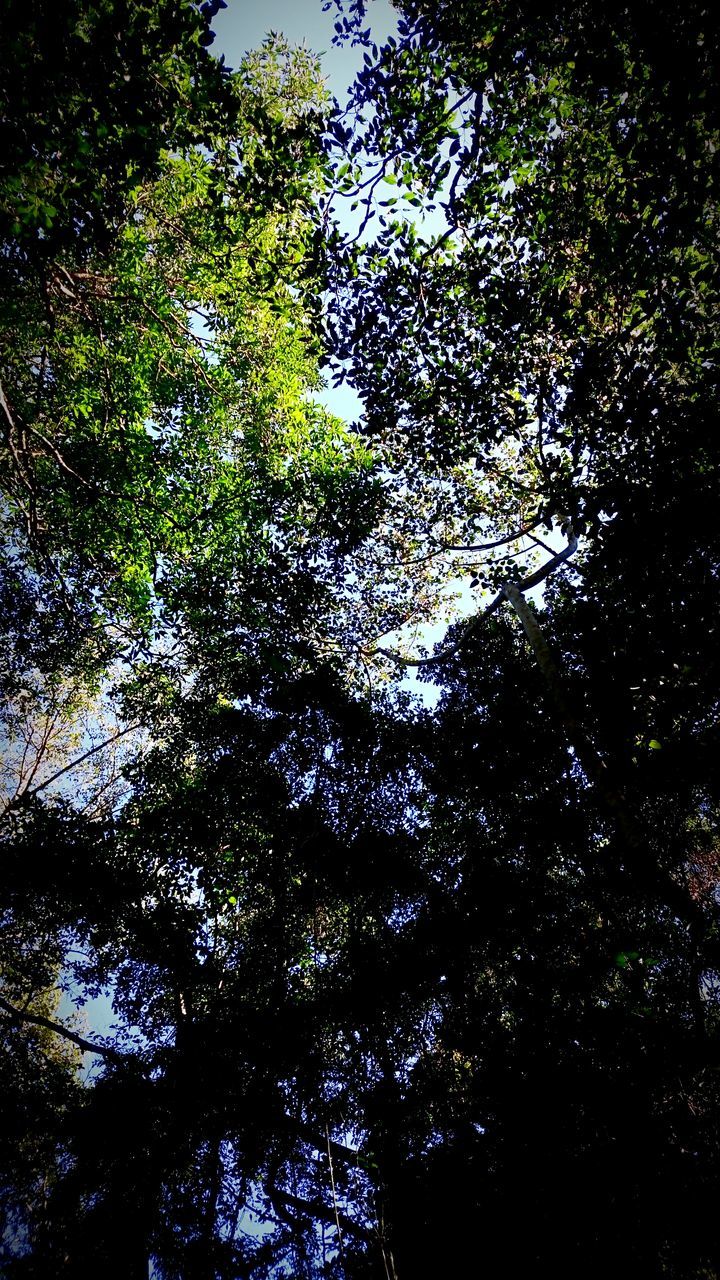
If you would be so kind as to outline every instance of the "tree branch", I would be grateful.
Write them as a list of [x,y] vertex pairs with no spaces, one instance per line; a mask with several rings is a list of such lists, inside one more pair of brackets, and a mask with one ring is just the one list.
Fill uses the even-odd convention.
[[[531,604],[527,601],[518,585],[506,584],[504,591],[520,622],[556,709],[561,724],[568,742],[572,748],[587,778],[597,789],[609,810],[616,816],[621,832],[632,848],[637,848],[643,845],[643,836],[633,815],[629,812],[626,799],[621,790],[612,782],[607,765],[574,713],[567,697],[563,680]],[[568,550],[560,555],[567,559]]]
[[361,1152],[315,1131],[312,1126],[286,1115],[285,1119],[289,1129],[319,1152],[325,1151],[329,1148],[334,1158],[354,1167],[362,1166],[364,1158]]
[[516,584],[506,584],[481,614],[477,615],[469,621],[456,643],[428,657],[412,659],[404,657],[395,651],[379,647],[373,652],[390,658],[399,665],[411,667],[422,667],[444,661],[453,656],[460,650],[467,640],[491,615],[497,611],[505,600],[509,599],[508,590],[516,591],[521,598],[524,592],[533,588],[545,579],[561,564],[573,555],[578,545],[578,539],[571,530],[568,545],[563,549],[554,555],[537,571]]
[[374,1234],[367,1228],[355,1222],[344,1214],[328,1207],[321,1199],[306,1200],[281,1189],[273,1183],[265,1186],[266,1194],[281,1218],[297,1229],[299,1223],[287,1210],[293,1209],[300,1214],[321,1219],[330,1223],[337,1228],[341,1225],[346,1232],[367,1243],[374,1242]]
[[529,535],[542,521],[542,517],[537,517],[530,524],[503,537],[487,543],[466,545],[445,543],[441,544],[442,550],[450,551],[477,552],[491,550],[511,543]]
[[447,660],[460,650],[471,634],[483,624],[490,615],[496,612],[505,599],[504,591],[501,591],[484,611],[469,621],[456,643],[432,655],[421,658],[407,658],[396,652],[382,647],[375,649],[374,653],[383,655],[400,665],[419,668]]
[[19,1010],[0,995],[0,1009],[7,1013],[12,1020],[20,1023],[24,1022],[42,1027],[60,1036],[73,1043],[84,1051],[103,1057],[110,1061],[121,1062],[126,1056],[109,1047],[92,1042],[61,1024],[54,1021],[44,1016],[30,1013]]
[[16,795],[3,811],[3,815],[30,799],[59,779],[60,777],[76,768],[89,758],[133,731],[138,729],[142,726],[138,723],[130,725],[114,734],[100,743],[95,745],[33,788]]

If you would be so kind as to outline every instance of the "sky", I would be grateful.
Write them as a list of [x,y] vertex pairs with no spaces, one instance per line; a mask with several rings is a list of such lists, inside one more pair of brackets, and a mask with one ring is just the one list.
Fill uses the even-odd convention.
[[[237,66],[245,52],[258,46],[271,30],[283,33],[292,44],[304,43],[319,56],[329,91],[341,100],[362,64],[362,51],[345,45],[341,48],[333,47],[334,23],[337,17],[334,4],[327,13],[322,10],[322,0],[228,0],[228,7],[217,14],[212,25],[217,37],[211,51],[217,56],[224,53],[227,64],[232,67]],[[396,14],[388,0],[369,0],[367,22],[372,28],[376,42],[380,43],[396,29]]]

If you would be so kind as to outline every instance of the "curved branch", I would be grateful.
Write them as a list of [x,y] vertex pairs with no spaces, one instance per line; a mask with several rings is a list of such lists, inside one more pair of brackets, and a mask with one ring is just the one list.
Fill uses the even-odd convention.
[[388,657],[399,665],[414,667],[422,667],[444,661],[456,654],[475,630],[484,623],[486,619],[498,609],[505,599],[504,591],[501,591],[484,611],[470,620],[464,629],[462,634],[456,643],[428,657],[414,659],[405,657],[392,650],[381,648],[374,649],[374,653]]
[[12,1020],[19,1023],[25,1022],[42,1027],[56,1034],[73,1043],[82,1050],[105,1058],[110,1061],[120,1062],[125,1060],[125,1056],[112,1048],[92,1042],[61,1024],[54,1021],[44,1016],[30,1013],[19,1010],[0,995],[0,1009],[7,1013]]
[[564,549],[557,553],[538,570],[516,585],[522,593],[537,585],[549,576],[553,571],[574,554],[578,546],[578,539],[572,529],[569,534],[569,543]]
[[570,530],[568,545],[559,552],[555,554],[538,570],[520,582],[504,584],[501,590],[481,614],[477,615],[469,621],[456,643],[428,657],[412,659],[404,657],[393,650],[378,647],[372,652],[388,657],[399,665],[411,667],[422,667],[444,661],[455,655],[463,646],[467,640],[486,620],[490,616],[497,611],[502,603],[510,598],[507,591],[511,590],[519,595],[531,589],[547,578],[556,568],[571,557],[577,549],[578,543],[577,536]]
[[320,1153],[324,1152],[329,1150],[334,1158],[352,1167],[362,1166],[365,1159],[360,1151],[316,1131],[311,1125],[285,1114],[284,1120],[289,1130]]
[[450,551],[477,552],[491,550],[501,546],[507,545],[528,535],[542,523],[542,517],[537,517],[530,524],[503,537],[487,543],[466,545],[445,543],[441,544],[442,550]]
[[288,1210],[293,1209],[296,1213],[321,1219],[330,1223],[338,1229],[341,1225],[343,1230],[367,1243],[374,1241],[375,1237],[371,1230],[355,1222],[345,1214],[329,1207],[321,1199],[306,1200],[281,1189],[271,1182],[265,1186],[265,1190],[273,1206],[280,1217],[291,1225],[296,1228],[300,1225],[297,1220]]

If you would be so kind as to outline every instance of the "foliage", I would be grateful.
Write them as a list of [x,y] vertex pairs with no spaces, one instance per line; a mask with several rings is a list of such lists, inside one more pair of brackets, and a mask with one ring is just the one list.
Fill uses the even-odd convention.
[[[207,10],[101,4],[31,14],[28,25],[11,6],[9,162],[4,194],[13,211],[3,258],[4,616],[9,643],[3,668],[11,777],[2,833],[7,859],[3,944],[8,965],[21,972],[1,1014],[21,1055],[36,1054],[33,994],[56,973],[79,1001],[113,986],[120,1025],[136,1020],[149,1055],[158,1032],[161,1077],[168,1075],[161,1046],[176,1015],[166,977],[175,930],[205,919],[206,907],[192,908],[200,867],[188,865],[187,837],[153,855],[130,837],[139,816],[123,806],[123,794],[150,795],[156,762],[192,796],[193,750],[187,731],[200,705],[203,720],[309,664],[337,627],[328,590],[339,556],[364,536],[378,503],[371,456],[350,432],[311,399],[320,385],[315,317],[321,266],[311,208],[326,171],[320,146],[323,100],[313,60],[275,39],[232,76],[207,58]],[[84,1043],[112,1077],[77,1093],[72,1073],[43,1076],[9,1066],[19,1118],[55,1109],[39,1168],[18,1148],[6,1194],[10,1255],[34,1274],[119,1256],[107,1223],[124,1219],[120,1203],[138,1209],[137,1235],[128,1235],[128,1275],[138,1264],[145,1275],[151,1228],[157,1230],[158,1167],[137,1151],[147,1129],[122,1124],[133,1088],[159,1118],[137,1043],[128,1041],[126,1058],[96,1037]],[[120,1126],[101,1151],[94,1150],[96,1112],[106,1099]],[[30,1214],[30,1185],[44,1177],[50,1200]],[[210,879],[217,851],[212,843],[200,876],[216,904]],[[130,749],[118,778],[111,754],[119,736]],[[49,1010],[47,1034],[64,1037],[63,1023]],[[127,1183],[126,1159],[138,1170],[136,1190]],[[86,41],[98,61],[76,56]],[[37,64],[48,65],[48,82],[35,78]],[[172,1224],[162,1252],[173,1255]],[[29,1219],[18,1213],[24,1186]],[[157,1131],[167,1155],[178,1149]]]
[[205,52],[213,37],[208,22],[223,2],[199,6],[189,2],[153,4],[138,0],[122,3],[36,0],[24,6],[12,1],[3,7],[3,154],[7,172],[3,184],[3,237],[12,236],[14,269],[36,266],[56,255],[62,245],[80,250],[109,241],[126,214],[128,197],[138,180],[154,176],[162,149],[169,144],[184,148],[203,141],[227,118],[230,105],[221,65]]
[[[5,576],[1,601],[10,641],[1,671],[17,775],[0,829],[4,871],[0,1022],[10,1049],[3,1072],[15,1119],[4,1141],[7,1275],[156,1274],[177,1279],[461,1275],[474,1257],[489,1275],[632,1276],[704,1280],[717,1275],[718,757],[716,313],[717,20],[701,7],[565,4],[402,3],[397,35],[376,49],[362,0],[338,5],[338,35],[366,51],[350,110],[329,111],[312,59],[273,39],[232,75],[208,55],[210,7],[107,3],[56,9],[73,51],[89,32],[98,56],[59,74],[35,8],[15,41],[9,192],[21,212],[4,256]],[[409,626],[431,615],[460,576],[474,613],[414,661],[437,703],[424,709],[401,685]],[[363,439],[314,403],[324,346],[364,397]],[[55,1003],[58,986],[78,1005],[110,994],[113,1024],[78,1028]],[[28,101],[31,71],[48,63],[48,110]],[[357,201],[354,233],[332,223],[340,201]]]
[[[323,167],[313,140],[319,111],[311,69],[306,63],[285,83],[279,69],[289,52],[270,48],[225,88],[238,141],[226,130],[213,141],[213,117],[205,122],[205,146],[181,149],[180,123],[174,121],[151,173],[125,193],[127,205],[111,254],[78,257],[77,247],[48,261],[39,281],[18,270],[7,295],[4,401],[9,539],[32,550],[26,573],[41,576],[64,597],[66,609],[104,626],[125,627],[136,643],[173,624],[206,625],[220,598],[241,626],[244,594],[258,599],[269,594],[281,573],[301,591],[310,586],[305,564],[358,535],[338,525],[337,511],[372,506],[372,486],[354,496],[353,479],[367,459],[341,426],[306,398],[318,382],[301,285],[312,258],[312,226],[305,211]],[[272,147],[282,198],[265,185],[266,147]],[[277,149],[276,134],[283,129],[293,136]],[[292,91],[276,109],[272,94]]]
[[[493,557],[468,555],[480,586],[499,580],[487,560],[516,551],[526,561],[538,551],[532,541],[511,538],[513,531],[568,524],[591,535],[617,511],[617,471],[643,465],[641,454],[663,430],[659,415],[682,417],[685,405],[714,397],[716,364],[711,314],[716,291],[717,102],[713,68],[718,23],[702,6],[653,8],[610,6],[597,26],[584,5],[478,10],[477,6],[408,5],[399,33],[359,75],[357,106],[371,121],[348,142],[344,125],[335,124],[335,141],[342,137],[341,194],[359,201],[366,232],[338,258],[340,295],[334,323],[338,351],[365,401],[367,429],[384,440],[405,483],[423,497],[433,476],[435,491],[421,505],[425,534],[417,523],[418,549],[429,553],[506,538]],[[423,217],[409,217],[407,202],[421,202]],[[369,159],[374,167],[359,187],[356,178]],[[377,214],[381,230],[373,236],[366,218]]]

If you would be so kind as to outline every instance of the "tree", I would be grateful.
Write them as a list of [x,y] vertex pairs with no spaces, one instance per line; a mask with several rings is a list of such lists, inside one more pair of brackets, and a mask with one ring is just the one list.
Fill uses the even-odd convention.
[[[5,1144],[17,1187],[3,1190],[22,1232],[7,1249],[10,1276],[94,1272],[212,1278],[455,1274],[476,1256],[489,1275],[712,1277],[717,1274],[717,796],[716,485],[714,308],[715,20],[692,3],[680,13],[611,5],[596,28],[580,3],[541,7],[404,4],[397,39],[376,51],[357,0],[337,20],[368,52],[351,114],[328,113],[309,60],[271,42],[231,77],[203,53],[194,6],[167,35],[181,91],[159,146],[117,166],[115,194],[85,220],[68,200],[41,276],[15,255],[8,422],[7,685],[17,717],[60,710],[64,691],[91,688],[132,729],[120,797],[91,811],[70,786],[25,782],[4,817],[4,972],[13,976],[0,1015],[15,1052],[8,1075],[19,1113],[48,1119],[41,1151],[21,1124]],[[440,698],[424,710],[397,684],[406,654],[380,633],[426,615],[458,573],[470,575],[478,612],[415,661]],[[321,290],[336,289],[324,338],[365,397],[367,444],[311,403],[322,349]],[[111,985],[116,1023],[106,1034],[80,1034],[50,1006],[25,1002],[60,976],[83,1000]],[[48,1064],[24,1071],[52,1036],[94,1056],[93,1084]],[[136,6],[149,99],[167,34]],[[358,239],[332,231],[329,183],[334,160],[337,192],[358,201]],[[118,154],[135,156],[137,117],[113,119]],[[22,1205],[41,1176],[48,1186],[41,1214]],[[440,222],[404,220],[401,199],[417,209]]]
[[[309,61],[281,70],[288,51],[269,48],[232,80],[214,63],[212,80],[221,89],[220,104],[197,103],[196,136],[186,134],[184,93],[173,85],[177,103],[160,136],[164,144],[127,191],[111,254],[86,245],[79,233],[66,250],[41,235],[42,265],[37,270],[19,250],[10,250],[5,388],[6,472],[11,538],[33,550],[27,574],[44,576],[50,590],[63,590],[69,612],[85,611],[91,623],[129,627],[132,638],[148,637],[155,612],[202,608],[195,596],[228,585],[223,559],[245,559],[245,572],[303,574],[297,556],[291,567],[286,549],[300,505],[334,505],[363,458],[339,425],[303,399],[317,382],[302,285],[312,254],[313,229],[306,210],[323,167],[317,140],[320,107]],[[170,25],[163,48],[179,75],[201,81],[207,66],[194,34],[195,59],[182,64]],[[335,534],[328,516],[303,524],[304,558],[319,554],[323,538]],[[215,563],[216,586],[182,569],[200,544]],[[140,127],[132,120],[116,125],[120,145],[134,145]],[[146,83],[155,85],[157,73],[146,50],[139,55]],[[273,150],[276,186],[265,183],[268,148]],[[303,457],[293,471],[291,494],[287,459]],[[73,33],[78,19],[71,6],[66,18]],[[187,21],[197,25],[194,6],[187,5]],[[144,32],[145,10],[132,10]]]
[[[717,545],[711,493],[718,461],[712,428],[717,356],[711,316],[718,262],[708,231],[716,222],[716,20],[699,5],[682,11],[611,5],[595,28],[583,5],[504,9],[404,5],[398,39],[375,51],[359,4],[338,24],[370,50],[357,89],[358,110],[374,109],[339,172],[340,188],[363,204],[361,236],[340,261],[336,349],[365,395],[368,430],[381,438],[412,497],[416,554],[454,560],[494,595],[426,661],[446,691],[438,715],[443,738],[429,774],[440,791],[429,826],[454,876],[445,895],[434,890],[421,910],[424,946],[439,944],[433,1068],[417,1069],[421,1129],[414,1131],[397,1089],[388,1214],[399,1273],[457,1267],[477,1245],[479,1221],[488,1268],[519,1275],[550,1261],[556,1273],[716,1274],[717,1248],[705,1197],[712,1186],[714,1022],[704,974],[714,965],[715,932],[707,897],[699,910],[692,868],[717,845],[714,750]],[[439,205],[443,225],[420,230],[398,214],[401,198]],[[496,618],[511,605],[528,647],[518,671],[513,631]],[[454,1093],[441,1125],[432,1129],[426,1106]],[[565,535],[537,561],[543,525]],[[377,204],[382,229],[373,239],[369,214],[389,184],[393,195]],[[541,616],[524,596],[545,579]],[[377,168],[367,180],[351,167],[369,156]],[[529,1229],[519,1240],[513,1226],[521,1209]],[[438,1224],[450,1217],[461,1225],[441,1238]],[[333,134],[347,148],[344,123]]]
[[[195,850],[188,830],[164,848],[149,791],[161,768],[169,786],[163,823],[176,804],[190,822],[194,778],[203,776],[190,728],[194,715],[227,754],[219,727],[252,698],[248,727],[263,740],[263,699],[320,662],[333,607],[329,591],[339,554],[364,536],[378,501],[368,450],[310,398],[319,381],[314,316],[320,266],[311,211],[326,168],[320,145],[323,102],[313,61],[272,41],[231,77],[206,57],[207,15],[188,3],[173,17],[139,5],[58,8],[36,41],[14,12],[11,172],[4,190],[17,209],[3,266],[7,279],[4,325],[5,616],[9,643],[3,676],[10,725],[37,754],[20,749],[2,831],[6,860],[4,948],[17,977],[0,1014],[16,1045],[32,1046],[38,1030],[31,998],[47,966],[82,1000],[112,983],[120,1023],[138,1022],[141,1040],[94,1037],[82,1045],[103,1067],[101,1080],[85,1091],[54,1077],[47,1095],[61,1129],[48,1141],[50,1204],[17,1224],[19,1186],[9,1188],[9,1249],[21,1274],[116,1263],[145,1274],[153,1248],[165,1267],[191,1265],[196,1229],[211,1250],[216,1216],[191,1204],[184,1228],[162,1209],[165,1194],[181,1209],[189,1194],[181,1173],[184,1157],[217,1140],[202,1129],[220,1105],[190,1106],[191,1062],[198,1063],[198,1035],[184,1037],[186,989],[208,921],[229,905],[212,879],[225,855],[212,841]],[[77,781],[88,754],[76,712],[91,699],[96,734],[99,700],[119,719],[135,759],[123,772],[136,798],[89,811]],[[28,1072],[15,1078],[15,1100],[24,1126],[12,1131],[19,1158],[40,1103]],[[53,71],[44,105],[26,100],[38,61]],[[62,75],[66,48],[74,56],[88,37],[99,58],[74,61],[77,78]],[[52,763],[47,752],[53,734],[78,745]],[[252,755],[257,768],[273,771],[272,742]],[[47,1016],[45,1031],[74,1042],[64,1021]],[[136,1223],[121,1242],[114,1232],[130,1212]],[[274,951],[257,974],[260,1002]],[[37,206],[23,195],[34,182],[41,194]],[[148,838],[145,850],[132,837],[138,823]],[[59,24],[66,39],[55,76]],[[132,96],[123,94],[124,75],[137,79]],[[174,1031],[178,1054],[165,1044]]]
[[[522,8],[490,15],[473,7],[409,5],[395,40],[360,74],[357,107],[375,106],[368,128],[342,146],[359,160],[369,156],[375,168],[356,195],[353,170],[340,175],[340,187],[381,218],[380,234],[362,238],[341,256],[336,346],[365,399],[368,431],[382,438],[411,493],[424,497],[414,524],[417,550],[440,558],[456,548],[479,585],[497,585],[507,574],[491,564],[510,553],[536,567],[541,528],[567,527],[592,537],[615,512],[618,460],[637,466],[661,414],[682,416],[682,404],[712,395],[710,302],[718,283],[710,230],[715,218],[715,89],[712,70],[717,25],[703,7],[655,13],[651,22],[641,6],[611,6],[595,32],[584,6],[545,7],[536,24]],[[436,210],[435,225],[407,220],[408,200]],[[493,557],[481,545],[496,542]]]

